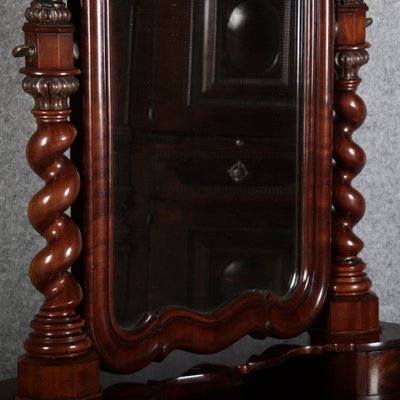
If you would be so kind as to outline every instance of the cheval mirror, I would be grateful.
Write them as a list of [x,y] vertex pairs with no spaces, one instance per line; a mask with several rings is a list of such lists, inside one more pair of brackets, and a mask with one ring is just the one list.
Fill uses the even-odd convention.
[[[274,399],[315,394],[320,398],[351,399],[400,399],[400,327],[379,321],[378,301],[359,255],[363,243],[352,231],[365,209],[363,197],[350,185],[365,163],[363,151],[350,138],[366,117],[366,107],[356,93],[360,80],[357,70],[369,60],[365,35],[367,6],[363,0],[88,0],[64,2],[60,0],[34,0],[26,10],[25,44],[14,49],[14,55],[25,57],[23,89],[35,98],[33,113],[39,126],[26,147],[29,165],[46,183],[29,204],[29,219],[35,229],[47,239],[47,245],[33,259],[30,270],[31,283],[44,295],[44,304],[31,323],[32,332],[24,345],[26,352],[18,361],[18,399],[139,399],[206,398],[259,398],[259,392]],[[152,383],[100,388],[99,369],[118,374],[134,374],[154,361],[163,362],[175,349],[203,355],[222,351],[248,335],[259,340],[274,338],[283,340],[258,355],[248,354],[248,360],[240,365],[195,367],[183,376]]]

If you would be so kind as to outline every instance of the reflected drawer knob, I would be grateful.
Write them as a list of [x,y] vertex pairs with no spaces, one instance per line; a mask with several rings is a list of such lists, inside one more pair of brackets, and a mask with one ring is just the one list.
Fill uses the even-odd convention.
[[245,164],[240,161],[238,161],[238,162],[231,166],[227,171],[231,178],[237,183],[241,182],[248,176],[249,172]]
[[240,139],[237,139],[235,142],[235,143],[237,147],[241,147],[244,146],[244,142]]

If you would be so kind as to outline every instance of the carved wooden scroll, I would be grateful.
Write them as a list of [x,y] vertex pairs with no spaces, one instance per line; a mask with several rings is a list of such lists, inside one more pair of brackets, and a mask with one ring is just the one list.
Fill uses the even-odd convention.
[[80,187],[80,178],[75,166],[63,154],[71,147],[76,135],[76,130],[70,122],[69,96],[80,87],[76,76],[80,72],[73,64],[73,36],[74,28],[69,22],[71,14],[62,1],[37,0],[32,2],[26,13],[27,22],[24,26],[25,44],[13,50],[15,56],[26,56],[26,67],[20,71],[28,76],[23,81],[23,89],[34,97],[35,105],[32,112],[39,126],[27,145],[27,159],[31,168],[45,181],[45,185],[31,200],[28,213],[31,224],[47,241],[47,245],[33,259],[30,270],[30,277],[34,287],[44,295],[44,303],[31,323],[32,331],[24,345],[27,354],[19,359],[19,399],[47,398],[58,399],[71,398],[90,399],[99,393],[97,357],[89,351],[91,343],[84,330],[84,322],[75,311],[82,299],[82,289],[68,271],[80,254],[82,246],[81,234],[75,223],[65,212],[76,200]]
[[361,334],[379,331],[378,312],[378,298],[370,291],[371,282],[365,272],[365,264],[358,255],[363,247],[363,241],[354,234],[353,228],[363,217],[365,210],[365,202],[363,197],[352,185],[352,181],[363,169],[366,159],[364,151],[352,139],[353,132],[362,125],[367,113],[364,101],[355,93],[361,81],[358,73],[360,68],[368,62],[368,53],[365,49],[370,46],[365,40],[366,16],[367,6],[363,0],[336,0],[337,29],[335,59],[334,119],[333,172],[333,194],[332,239],[332,272],[328,300],[322,318],[326,330],[333,334]]

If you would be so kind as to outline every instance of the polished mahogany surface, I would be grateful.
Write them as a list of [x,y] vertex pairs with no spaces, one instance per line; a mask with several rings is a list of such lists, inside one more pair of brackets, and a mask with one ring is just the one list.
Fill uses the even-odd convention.
[[[381,400],[398,399],[400,395],[400,382],[397,378],[400,371],[400,366],[398,362],[400,339],[400,329],[399,324],[381,323],[382,332],[373,337],[349,338],[341,343],[310,337],[306,333],[295,339],[296,345],[284,344],[274,346],[261,355],[251,357],[248,364],[239,369],[231,368],[221,365],[200,365],[189,370],[181,376],[162,381],[153,381],[146,383],[117,383],[104,388],[102,400],[159,399],[219,399],[223,398],[238,399],[264,399],[266,392],[271,400],[289,399],[304,400],[312,398],[320,398],[332,400],[355,400],[370,399]],[[0,400],[10,400],[15,398],[16,388],[16,380],[0,381]],[[240,370],[245,371],[245,375],[240,374]]]
[[[366,107],[356,92],[360,81],[358,70],[369,60],[365,35],[367,6],[363,0],[261,0],[147,1],[87,0],[71,3],[81,51],[82,89],[71,103],[68,98],[78,90],[71,12],[62,0],[33,0],[26,13],[25,42],[13,54],[26,57],[24,89],[36,99],[33,113],[39,126],[26,147],[29,165],[44,181],[44,187],[32,198],[28,218],[48,243],[33,259],[30,273],[32,282],[46,299],[31,323],[32,331],[24,345],[27,353],[18,358],[18,400],[126,398],[196,398],[218,396],[256,398],[260,391],[271,398],[318,397],[337,399],[400,399],[400,334],[398,325],[379,323],[378,302],[359,254],[364,244],[352,231],[364,213],[364,200],[351,183],[366,163],[363,151],[351,138],[366,116]],[[263,354],[233,366],[199,366],[176,378],[142,385],[110,387],[101,392],[98,367],[118,373],[134,373],[154,361],[161,361],[175,348],[197,353],[217,353],[250,333],[254,337],[290,338],[290,342],[267,348]],[[72,161],[62,154],[71,147]],[[4,383],[5,390],[12,391],[12,382]],[[329,225],[333,205],[333,230]],[[127,29],[112,30],[119,23]],[[64,212],[72,205],[72,216]]]
[[78,90],[79,82],[76,76],[81,72],[74,66],[74,26],[70,23],[71,12],[62,1],[52,1],[33,0],[25,13],[27,21],[24,25],[25,44],[16,48],[13,54],[23,56],[25,46],[26,65],[21,71],[25,76],[22,88],[35,99],[33,113],[38,127],[28,142],[26,152],[27,160],[31,168],[43,181],[43,187],[33,196],[28,209],[29,220],[36,231],[46,239],[46,245],[32,258],[29,273],[32,284],[43,294],[44,302],[30,323],[31,331],[24,345],[26,353],[18,358],[18,399],[53,398],[61,395],[65,398],[74,398],[83,394],[93,397],[101,393],[98,374],[99,363],[98,355],[90,350],[91,342],[84,327],[85,323],[77,310],[83,296],[80,284],[71,273],[71,267],[79,258],[82,247],[82,237],[79,228],[67,211],[75,201],[80,191],[80,176],[76,167],[65,155],[72,145],[78,133],[70,119],[71,112],[69,97]]

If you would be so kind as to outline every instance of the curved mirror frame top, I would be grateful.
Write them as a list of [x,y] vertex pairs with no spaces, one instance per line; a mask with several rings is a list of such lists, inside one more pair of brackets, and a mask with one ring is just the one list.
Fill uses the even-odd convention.
[[[84,111],[83,115],[85,215],[85,317],[90,334],[105,369],[117,373],[130,373],[141,369],[154,360],[161,360],[175,348],[200,353],[214,353],[227,347],[244,336],[289,338],[298,335],[310,326],[323,304],[329,282],[330,246],[333,31],[333,0],[249,0],[155,1],[83,0],[81,34],[86,44],[82,49]],[[202,303],[202,294],[193,302],[167,297],[153,303],[145,302],[151,285],[139,285],[129,293],[116,293],[127,278],[118,267],[119,244],[127,237],[120,220],[124,213],[118,207],[129,204],[121,197],[120,170],[140,171],[129,176],[130,184],[141,187],[143,192],[151,192],[152,183],[139,181],[151,170],[158,193],[150,213],[145,203],[151,197],[135,198],[135,203],[145,207],[147,222],[164,215],[178,225],[187,219],[190,226],[211,213],[217,221],[221,209],[226,209],[232,185],[236,197],[238,186],[254,203],[249,203],[253,213],[243,214],[239,204],[233,212],[256,221],[264,206],[274,204],[262,191],[273,182],[275,171],[296,188],[287,208],[276,220],[295,210],[290,217],[293,222],[291,246],[294,255],[285,260],[290,269],[278,270],[286,279],[276,287],[262,274],[267,283],[253,289],[254,279],[233,290],[220,282],[216,291],[225,295]],[[115,21],[124,21],[124,13],[127,20],[139,21],[135,36],[128,28],[125,33],[137,53],[143,55],[143,62],[130,65],[129,85],[133,95],[125,104],[129,112],[117,114],[116,93],[125,93],[124,66],[118,61],[117,40],[113,39]],[[238,234],[237,226],[229,226],[236,240],[249,249],[255,244],[258,250],[248,259],[243,251],[236,257],[217,254],[216,259],[224,262],[224,282],[234,281],[246,268],[257,270],[257,259],[270,262],[263,250],[265,243],[255,234]],[[199,200],[183,190],[179,198],[164,181],[190,182],[196,189],[203,186],[204,159],[223,172],[212,175],[214,186],[224,188],[225,194],[216,200],[207,192],[216,211],[207,206],[199,215],[185,207]],[[279,142],[273,133],[265,140],[265,123],[270,132],[294,137],[294,160],[289,167],[278,157],[264,161],[265,148],[271,153],[271,141]],[[119,114],[135,127],[134,147],[125,146],[116,133]],[[227,246],[217,227],[211,238],[197,232],[191,233],[198,242]],[[139,258],[129,261],[130,280],[144,280]],[[253,184],[255,159],[260,159],[262,169],[272,168],[274,173],[260,176],[261,184]],[[161,231],[166,243],[180,240],[179,234],[169,231]],[[140,248],[143,234],[139,229],[131,235],[133,246]],[[228,109],[232,116],[228,125],[226,115],[218,120],[220,111]],[[187,90],[183,101],[181,87],[170,87],[179,80]],[[148,152],[163,152],[154,164]],[[269,222],[261,215],[257,233]],[[123,304],[133,304],[136,311],[124,310]],[[120,12],[128,2],[132,14]],[[291,37],[285,24],[296,26]],[[189,40],[190,54],[181,54]],[[190,78],[181,79],[181,67]],[[274,201],[285,202],[279,192]],[[162,242],[158,259],[164,259]],[[134,164],[138,158],[145,162],[141,166]],[[189,26],[191,35],[181,36]],[[271,236],[266,241],[283,242]],[[298,83],[292,86],[285,84],[292,80]],[[207,284],[202,293],[211,292]],[[178,197],[178,204],[168,208]],[[259,53],[268,47],[268,54]],[[194,253],[197,246],[188,246]],[[193,40],[198,34],[203,40]],[[278,131],[283,123],[286,130]]]

